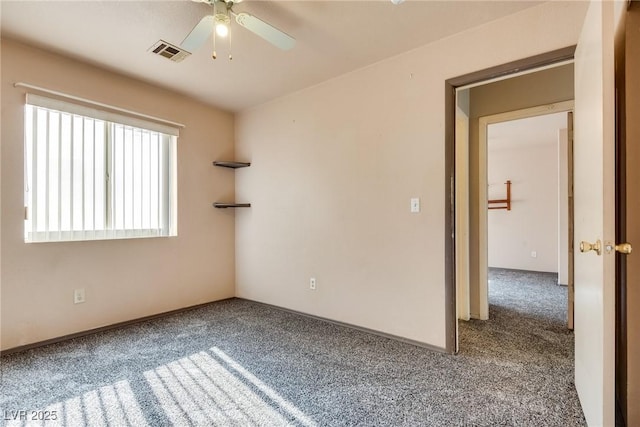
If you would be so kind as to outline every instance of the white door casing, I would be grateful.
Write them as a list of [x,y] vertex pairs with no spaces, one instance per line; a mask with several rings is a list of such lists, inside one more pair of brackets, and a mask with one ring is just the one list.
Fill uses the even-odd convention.
[[[469,223],[469,101],[470,92],[468,89],[456,91],[455,142],[455,168],[456,172],[455,183],[455,198],[456,208],[455,212],[456,278],[456,301],[457,319],[468,321],[471,317],[470,300],[470,286]],[[458,342],[456,338],[456,348]]]
[[[575,53],[574,184],[574,213],[575,249],[574,257],[575,305],[575,377],[576,387],[587,422],[590,426],[614,426],[615,328],[615,254],[604,251],[604,246],[613,242],[615,235],[615,153],[614,44],[615,18],[613,1],[591,1]],[[580,241],[595,243],[599,239],[602,245],[601,256],[594,251],[580,253]]]
[[478,186],[479,200],[483,201],[484,208],[479,211],[479,222],[481,226],[479,230],[479,263],[479,282],[478,286],[479,320],[486,320],[490,318],[489,308],[488,285],[488,201],[488,131],[489,125],[498,123],[556,113],[573,111],[574,101],[563,101],[554,103],[496,114],[479,118],[479,165]]

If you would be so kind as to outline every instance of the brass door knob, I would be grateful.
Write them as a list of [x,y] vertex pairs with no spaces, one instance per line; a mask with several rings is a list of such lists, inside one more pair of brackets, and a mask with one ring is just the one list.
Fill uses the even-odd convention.
[[625,254],[630,254],[632,251],[632,245],[629,243],[623,243],[615,245],[615,250],[618,252]]
[[606,245],[606,249],[607,253],[611,253],[614,250],[620,253],[625,254],[630,254],[632,251],[632,245],[629,243],[622,243],[616,245],[608,244]]
[[580,252],[585,253],[590,251],[594,251],[598,254],[596,255],[601,255],[602,251],[602,248],[601,241],[598,239],[594,244],[584,241],[581,242],[579,248],[580,246]]

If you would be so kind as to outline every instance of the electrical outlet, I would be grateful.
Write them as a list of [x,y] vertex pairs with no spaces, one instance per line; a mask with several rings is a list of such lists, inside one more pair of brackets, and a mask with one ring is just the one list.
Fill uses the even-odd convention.
[[84,287],[79,289],[75,289],[74,292],[74,304],[78,304],[83,303],[86,301],[85,296],[85,291]]
[[309,286],[310,290],[316,290],[316,278],[312,277],[313,278],[310,278]]
[[532,251],[531,253],[531,257],[533,258],[537,258],[537,253],[536,251]]

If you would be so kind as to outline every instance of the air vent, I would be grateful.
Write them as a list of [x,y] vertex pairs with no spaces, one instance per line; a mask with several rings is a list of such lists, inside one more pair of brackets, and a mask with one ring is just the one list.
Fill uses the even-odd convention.
[[159,55],[168,59],[175,62],[180,62],[184,59],[191,54],[191,53],[167,42],[162,40],[160,40],[152,46],[149,50],[149,52]]

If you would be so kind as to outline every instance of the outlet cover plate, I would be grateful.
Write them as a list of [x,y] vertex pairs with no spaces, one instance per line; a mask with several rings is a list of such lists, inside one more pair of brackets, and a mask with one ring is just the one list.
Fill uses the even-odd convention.
[[75,289],[74,292],[74,304],[78,304],[83,303],[86,301],[85,296],[85,291],[84,287],[79,289]]

